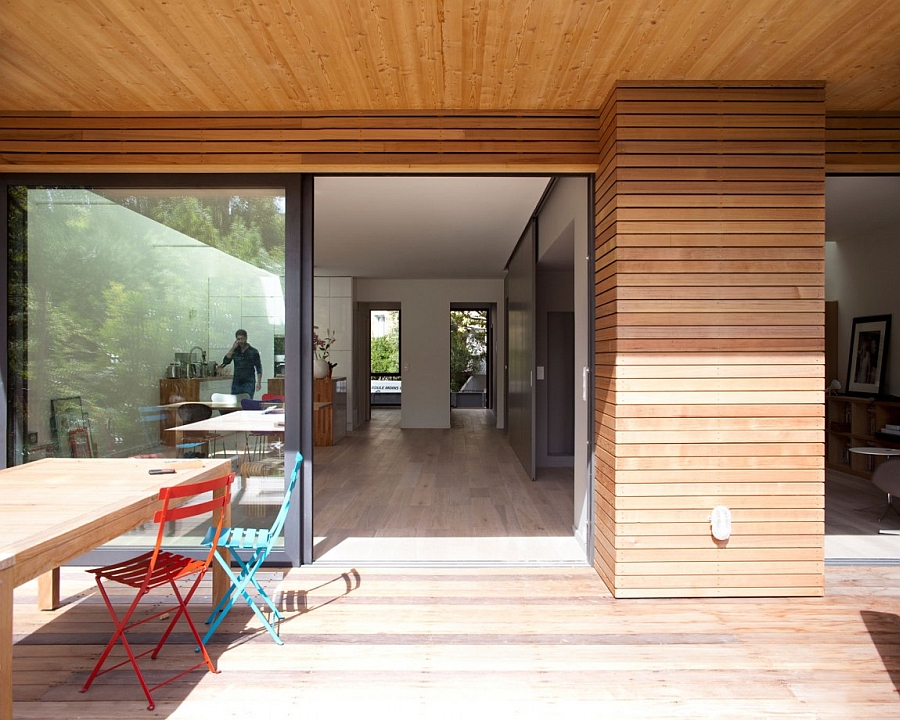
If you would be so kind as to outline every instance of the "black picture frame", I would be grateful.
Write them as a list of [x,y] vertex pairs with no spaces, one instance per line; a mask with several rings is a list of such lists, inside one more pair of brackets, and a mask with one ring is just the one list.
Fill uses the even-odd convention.
[[890,337],[891,314],[853,318],[847,376],[846,394],[857,396],[877,396],[884,392],[885,388],[886,363]]

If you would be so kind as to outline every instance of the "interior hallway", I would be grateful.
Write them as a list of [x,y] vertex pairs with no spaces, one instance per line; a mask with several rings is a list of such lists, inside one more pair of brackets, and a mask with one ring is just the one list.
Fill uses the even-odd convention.
[[[584,564],[584,553],[572,535],[572,469],[541,469],[538,482],[530,482],[510,447],[505,433],[494,428],[489,411],[473,409],[453,409],[450,430],[401,430],[399,409],[377,409],[369,425],[349,435],[336,446],[315,448],[314,512],[315,558],[316,563],[437,563]],[[900,536],[878,534],[879,528],[900,529],[900,515],[892,512],[879,524],[886,497],[868,481],[828,469],[826,474],[825,561],[844,563],[900,563]]]
[[372,421],[331,447],[314,448],[314,560],[318,563],[410,563],[586,564],[585,554],[574,538],[572,468],[542,469],[536,482],[529,480],[501,430],[495,429],[490,411],[478,409],[452,409],[450,429],[400,429],[400,409],[373,409]]

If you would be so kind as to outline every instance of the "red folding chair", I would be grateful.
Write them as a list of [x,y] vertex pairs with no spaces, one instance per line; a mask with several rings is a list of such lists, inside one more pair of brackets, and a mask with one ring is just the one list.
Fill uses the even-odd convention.
[[[156,708],[150,692],[204,665],[212,672],[217,672],[188,611],[187,605],[212,562],[217,542],[212,544],[204,559],[197,559],[161,549],[167,523],[210,513],[214,515],[214,534],[218,542],[222,528],[225,508],[230,502],[230,490],[234,477],[234,472],[218,478],[179,486],[162,488],[158,494],[163,507],[155,513],[154,520],[159,526],[155,550],[125,561],[89,570],[94,576],[115,626],[114,633],[81,691],[86,692],[97,677],[130,662],[135,672],[149,703],[148,710]],[[178,620],[183,616],[187,622],[196,641],[196,646],[202,653],[202,661],[151,688],[147,686],[137,660],[148,653],[155,660]],[[145,652],[135,655],[126,637],[126,632],[147,622],[168,614],[174,613],[157,645]],[[132,617],[141,601],[153,588],[169,585],[177,601],[174,605],[166,603],[166,607],[150,616],[131,622]],[[104,581],[119,583],[137,589],[137,594],[120,620],[104,585]],[[118,640],[121,640],[128,658],[120,663],[100,671]],[[197,499],[192,503],[175,506],[180,499],[203,495],[210,492],[214,493],[212,498]],[[194,577],[186,593],[182,594],[176,582]]]

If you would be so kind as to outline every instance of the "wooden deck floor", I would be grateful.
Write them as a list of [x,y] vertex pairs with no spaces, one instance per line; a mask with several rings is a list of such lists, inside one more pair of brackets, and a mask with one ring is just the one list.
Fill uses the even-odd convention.
[[[130,670],[123,669],[98,680],[86,695],[78,692],[111,627],[101,602],[82,571],[68,569],[63,572],[65,607],[52,614],[34,610],[35,583],[16,590],[14,666],[16,719],[121,718],[369,717],[568,718],[574,713],[590,718],[900,718],[900,567],[828,567],[826,597],[805,599],[613,600],[595,573],[587,568],[396,569],[392,568],[298,569],[266,575],[288,613],[281,629],[286,645],[278,647],[259,629],[248,609],[235,610],[209,646],[221,673],[194,673],[156,692],[157,710],[150,714]],[[180,655],[194,655],[184,632],[158,663],[165,668]]]

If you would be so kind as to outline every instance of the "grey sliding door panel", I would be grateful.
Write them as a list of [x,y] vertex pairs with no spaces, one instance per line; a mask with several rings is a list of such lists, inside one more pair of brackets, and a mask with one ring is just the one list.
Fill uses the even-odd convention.
[[568,456],[574,455],[575,431],[575,399],[573,390],[575,386],[575,356],[574,349],[575,339],[574,312],[548,312],[547,320],[547,455]]
[[535,478],[534,406],[535,302],[535,247],[536,239],[535,224],[533,220],[526,229],[509,262],[506,280],[508,305],[508,373],[507,377],[508,405],[508,432],[510,444],[529,476]]

